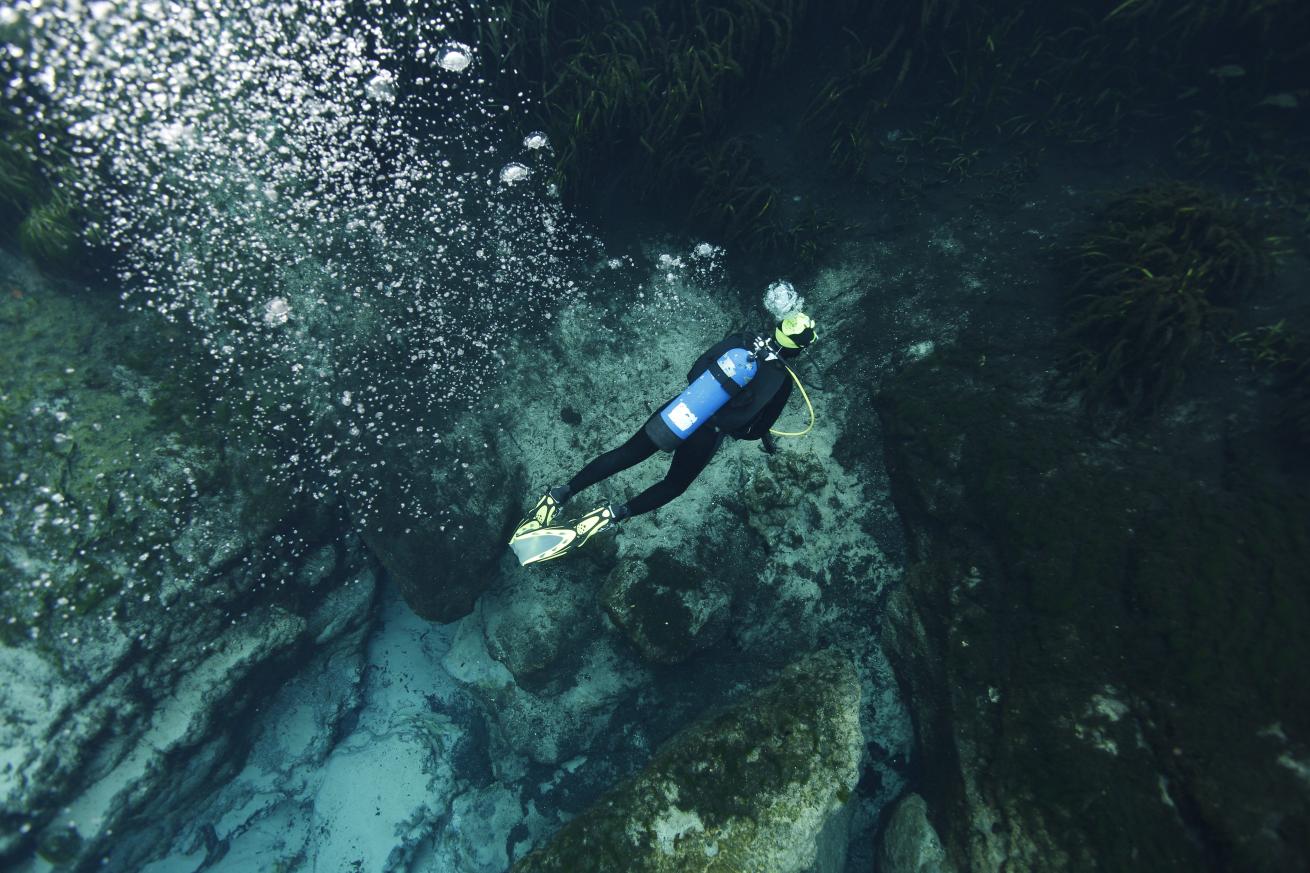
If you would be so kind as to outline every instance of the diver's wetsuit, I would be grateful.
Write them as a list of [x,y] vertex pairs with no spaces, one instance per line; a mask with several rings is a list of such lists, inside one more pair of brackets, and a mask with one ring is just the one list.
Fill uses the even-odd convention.
[[[757,373],[746,386],[694,432],[676,449],[667,476],[626,503],[630,515],[637,515],[654,510],[681,495],[709,462],[726,435],[745,440],[761,440],[779,417],[790,395],[792,382],[784,366],[776,361],[761,361]],[[646,460],[660,450],[647,434],[644,425],[622,445],[595,458],[567,483],[569,497],[616,473]],[[732,334],[707,351],[694,364],[687,376],[689,384],[701,375],[718,358],[732,348],[751,348],[751,338],[740,334]]]

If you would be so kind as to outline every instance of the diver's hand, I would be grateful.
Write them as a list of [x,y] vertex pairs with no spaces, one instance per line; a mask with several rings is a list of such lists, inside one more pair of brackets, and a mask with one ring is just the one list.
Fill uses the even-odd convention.
[[778,449],[776,440],[772,433],[766,432],[761,440],[761,450],[770,455],[777,453]]

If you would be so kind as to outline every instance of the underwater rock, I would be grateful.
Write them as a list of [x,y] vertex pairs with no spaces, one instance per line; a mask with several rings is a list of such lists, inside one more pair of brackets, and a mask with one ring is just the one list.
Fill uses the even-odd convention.
[[47,831],[38,842],[37,853],[40,858],[52,864],[57,865],[69,862],[75,858],[82,845],[82,840],[76,828],[71,826]]
[[814,866],[824,825],[842,809],[855,786],[864,742],[859,725],[860,683],[851,662],[836,650],[826,650],[791,665],[777,681],[687,728],[662,745],[643,771],[616,787],[551,839],[511,868],[514,873],[630,871],[644,873],[713,869],[799,873]]
[[956,868],[947,859],[938,835],[927,817],[927,805],[919,795],[911,793],[898,801],[881,834],[877,868],[882,873],[955,873]]
[[[212,730],[171,767],[168,781],[161,781],[128,832],[116,834],[112,848],[113,869],[142,869],[142,862],[169,850],[190,856],[190,867],[216,864],[221,857],[231,869],[263,869],[275,866],[267,857],[247,862],[245,846],[236,839],[263,828],[276,833],[279,861],[298,854],[287,819],[311,809],[312,796],[287,804],[286,796],[308,792],[341,734],[342,726],[352,721],[359,705],[364,641],[371,630],[377,589],[375,574],[367,570],[348,583],[330,591],[306,625],[306,637],[317,629],[314,646],[296,649],[296,660],[286,667],[278,666],[269,683],[252,682],[218,712]],[[236,726],[224,720],[227,708],[249,714]],[[178,858],[166,859],[161,869],[176,869]],[[284,674],[291,674],[285,685],[277,682]]]
[[343,636],[315,653],[280,690],[269,696],[253,721],[249,751],[235,759],[240,768],[201,803],[188,807],[187,818],[148,834],[149,844],[172,847],[170,854],[143,868],[143,873],[207,869],[225,852],[220,869],[233,871],[320,870],[459,871],[463,873],[503,873],[510,862],[511,833],[538,834],[550,823],[520,803],[519,787],[491,780],[482,719],[440,666],[456,626],[436,626],[414,615],[394,591],[380,593],[376,620],[367,625],[367,646]]
[[1041,365],[988,348],[988,366],[980,370],[977,350],[942,353],[909,366],[877,397],[895,498],[907,528],[914,563],[887,603],[883,639],[914,715],[922,793],[954,865],[973,870],[1280,870],[1309,868],[1310,788],[1298,767],[1310,742],[1310,690],[1303,678],[1310,656],[1310,591],[1303,583],[1310,558],[1310,506],[1258,450],[1247,450],[1222,427],[1196,426],[1152,433],[1150,442],[1096,440],[1030,382]]
[[567,654],[569,668],[544,686],[529,690],[518,685],[506,665],[491,655],[486,633],[488,607],[481,600],[473,613],[460,621],[450,650],[441,661],[446,671],[471,691],[484,710],[492,735],[493,760],[499,779],[516,778],[526,761],[555,765],[583,753],[608,725],[613,712],[623,698],[647,680],[645,674],[615,652],[609,638],[579,640]]
[[628,561],[619,565],[609,576],[600,600],[610,617],[646,661],[657,664],[674,664],[685,660],[696,652],[709,647],[722,638],[728,627],[731,592],[721,580],[680,562],[665,550],[657,550],[644,561]]
[[584,574],[549,567],[518,568],[505,574],[501,584],[484,594],[482,611],[487,651],[513,674],[516,683],[525,688],[541,688],[553,675],[551,668],[560,660],[586,647],[579,642],[597,635],[599,621],[592,585],[583,584]]
[[458,515],[448,521],[420,520],[383,510],[381,517],[361,526],[360,534],[370,553],[377,559],[415,613],[431,621],[448,623],[468,614],[492,574],[500,549],[492,549],[488,544],[500,545],[498,531],[490,530],[477,515]]
[[[219,776],[252,708],[281,683],[299,659],[366,620],[372,598],[351,588],[368,561],[355,538],[339,536],[331,503],[299,503],[270,484],[262,460],[244,453],[240,433],[207,433],[195,422],[196,397],[187,395],[163,355],[102,294],[51,283],[0,252],[0,367],[8,376],[0,408],[0,479],[9,484],[0,521],[0,602],[11,620],[0,631],[0,749],[0,867],[24,861],[39,849],[62,856],[72,851],[74,868],[108,857],[122,869],[139,869],[140,853],[157,846],[125,848],[126,822],[175,822]],[[66,839],[74,826],[81,843]]]
[[[383,494],[416,494],[409,503],[396,499],[378,501],[368,508],[355,507],[360,534],[368,548],[398,586],[408,605],[421,617],[441,623],[450,623],[468,614],[480,594],[494,583],[511,529],[513,513],[519,510],[516,502],[524,491],[522,470],[507,468],[501,461],[508,455],[497,449],[487,450],[483,445],[496,445],[494,432],[449,441],[452,457],[478,458],[476,465],[460,462],[443,471],[415,468],[415,456],[402,448],[381,453],[386,463],[370,474],[377,478]],[[504,488],[473,487],[474,480],[506,483]]]
[[743,493],[748,523],[768,543],[774,546],[795,547],[803,543],[805,532],[816,525],[816,518],[807,500],[827,484],[828,475],[820,462],[810,455],[796,451],[780,451],[769,458],[764,472],[758,473],[749,481]]

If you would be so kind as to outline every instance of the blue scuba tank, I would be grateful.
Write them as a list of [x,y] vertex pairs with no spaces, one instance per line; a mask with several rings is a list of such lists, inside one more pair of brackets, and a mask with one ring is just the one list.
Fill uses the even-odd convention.
[[671,452],[742,389],[756,374],[759,366],[755,354],[743,348],[731,348],[711,363],[709,367],[656,415],[651,418],[646,428],[647,433],[660,449]]

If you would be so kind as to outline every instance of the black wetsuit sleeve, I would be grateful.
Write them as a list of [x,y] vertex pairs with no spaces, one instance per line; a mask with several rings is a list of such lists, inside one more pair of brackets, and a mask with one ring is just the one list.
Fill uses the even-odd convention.
[[785,407],[791,393],[792,383],[789,376],[758,414],[742,431],[737,432],[734,436],[739,439],[754,440],[762,439],[769,430],[776,422]]

